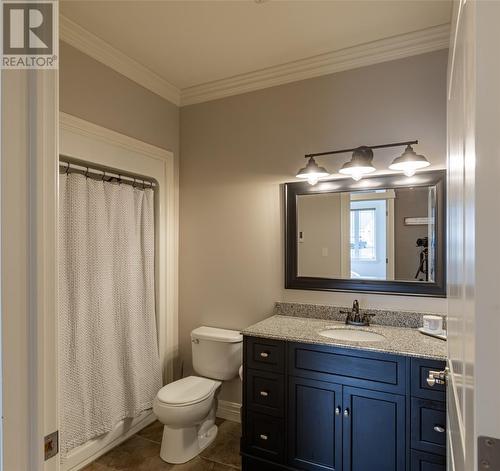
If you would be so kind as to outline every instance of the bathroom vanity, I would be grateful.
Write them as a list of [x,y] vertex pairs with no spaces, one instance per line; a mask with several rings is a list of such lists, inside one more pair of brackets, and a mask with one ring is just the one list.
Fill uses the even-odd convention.
[[446,467],[446,408],[445,385],[438,381],[428,380],[430,371],[439,371],[445,368],[446,342],[421,335],[416,329],[381,326],[360,329],[381,336],[382,340],[353,341],[330,338],[319,334],[325,330],[347,329],[345,325],[326,320],[274,316],[244,330],[244,383],[242,416],[243,426],[241,447],[243,471],[260,470],[411,471],[444,471]]

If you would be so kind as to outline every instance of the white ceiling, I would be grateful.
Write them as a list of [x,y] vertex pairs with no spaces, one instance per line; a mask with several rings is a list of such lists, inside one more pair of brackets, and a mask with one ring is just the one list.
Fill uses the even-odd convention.
[[326,1],[304,0],[298,1],[271,0],[258,3],[253,0],[215,1],[85,1],[63,0],[60,4],[61,13],[74,22],[149,69],[179,89],[195,86],[366,43],[443,24],[449,23],[451,15],[451,0],[337,0]]

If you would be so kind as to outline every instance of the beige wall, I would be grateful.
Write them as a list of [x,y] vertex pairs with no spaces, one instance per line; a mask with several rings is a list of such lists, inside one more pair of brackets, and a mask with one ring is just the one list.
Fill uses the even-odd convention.
[[[294,180],[294,174],[304,163],[303,155],[309,152],[418,138],[421,142],[417,149],[426,155],[436,167],[444,167],[446,150],[446,81],[447,51],[436,52],[276,87],[214,101],[181,108],[181,146],[182,154],[180,176],[181,205],[180,264],[180,343],[187,370],[190,363],[189,331],[200,324],[239,329],[270,315],[275,301],[284,300],[348,305],[356,296],[364,306],[446,312],[446,299],[283,290],[283,220],[281,183]],[[240,401],[239,384],[234,382],[224,388],[221,398]],[[329,169],[338,169],[347,156],[319,160]],[[381,167],[388,165],[390,158],[375,157],[375,165]]]
[[298,231],[302,233],[302,238],[298,245],[298,276],[333,278],[341,278],[341,193],[331,193],[326,194],[303,195],[297,198],[297,211]]
[[172,151],[177,160],[179,152],[179,108],[175,105],[143,87],[65,43],[60,42],[60,110],[88,121],[162,148]]

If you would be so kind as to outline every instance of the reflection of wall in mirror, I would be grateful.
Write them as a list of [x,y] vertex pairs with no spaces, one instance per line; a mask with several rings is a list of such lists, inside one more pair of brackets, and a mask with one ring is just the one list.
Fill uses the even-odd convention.
[[[428,206],[429,188],[403,188],[401,189],[396,189],[395,208],[395,280],[415,280],[415,276],[419,267],[421,250],[416,244],[417,238],[423,238],[428,236],[428,225],[405,225],[405,218],[410,217],[428,217]],[[419,279],[424,278],[421,273]]]
[[340,246],[341,240],[340,213],[340,193],[329,193],[326,194],[300,195],[297,199],[297,229],[300,235],[298,245],[298,276],[332,278],[340,278],[341,274]]

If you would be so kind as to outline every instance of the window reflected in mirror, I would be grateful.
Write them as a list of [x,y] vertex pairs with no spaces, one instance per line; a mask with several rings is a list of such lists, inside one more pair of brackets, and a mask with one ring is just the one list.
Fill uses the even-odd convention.
[[422,283],[435,281],[435,236],[436,186],[410,188],[382,189],[367,191],[297,194],[297,252],[298,276],[315,278],[410,281]]

